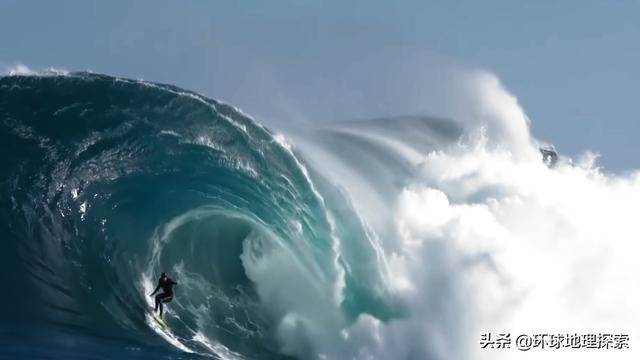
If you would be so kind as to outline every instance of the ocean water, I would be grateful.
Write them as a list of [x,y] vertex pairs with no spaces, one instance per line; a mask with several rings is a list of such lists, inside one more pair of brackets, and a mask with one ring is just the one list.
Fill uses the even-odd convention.
[[[604,174],[589,155],[582,162],[564,158],[552,167],[544,163],[523,111],[498,89],[498,100],[477,127],[447,119],[413,116],[338,123],[318,127],[271,130],[232,106],[177,87],[87,73],[15,75],[0,77],[0,238],[0,278],[5,290],[0,303],[0,358],[333,359],[487,359],[516,358],[520,352],[486,352],[477,347],[480,331],[592,331],[632,333],[638,330],[639,271],[632,254],[637,248],[633,239],[640,194],[638,173],[620,176]],[[149,316],[155,282],[163,270],[179,282],[165,316],[170,331],[162,331]],[[606,355],[633,358],[632,349]],[[597,358],[602,352],[568,354]]]
[[[292,300],[291,306],[312,307],[314,302],[332,304],[344,302],[352,317],[367,307],[387,313],[380,296],[360,287],[344,294],[337,284],[341,281],[358,282],[355,275],[346,277],[336,249],[338,232],[362,231],[358,224],[348,224],[338,230],[303,164],[273,134],[234,108],[179,88],[80,73],[63,76],[16,76],[1,78],[2,142],[5,154],[2,159],[2,185],[3,281],[9,291],[2,301],[4,340],[14,342],[9,354],[83,354],[96,352],[94,357],[134,356],[151,351],[171,357],[188,357],[183,353],[212,354],[230,358],[243,357],[280,358],[273,322],[287,310],[276,308],[266,311],[254,283],[259,280],[271,302],[288,300],[270,292],[270,287],[288,287],[295,292],[304,292],[305,299]],[[157,276],[164,270],[179,280],[175,300],[167,307],[170,335],[158,330],[146,315]],[[360,257],[374,252],[369,244],[353,243]]]

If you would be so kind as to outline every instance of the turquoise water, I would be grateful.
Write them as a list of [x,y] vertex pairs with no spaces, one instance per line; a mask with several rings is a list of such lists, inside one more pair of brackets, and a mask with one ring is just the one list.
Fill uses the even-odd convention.
[[[395,304],[385,287],[386,269],[370,229],[363,223],[346,196],[299,155],[283,139],[233,107],[176,87],[85,73],[61,75],[9,76],[0,78],[0,141],[4,153],[0,160],[0,231],[4,248],[0,270],[5,291],[0,308],[0,342],[5,343],[0,352],[15,357],[142,358],[151,357],[184,358],[207,356],[226,358],[264,358],[311,357],[316,350],[311,338],[322,337],[330,341],[345,341],[334,330],[348,325],[364,312],[383,320],[402,316],[402,307]],[[168,307],[169,334],[157,330],[146,314],[152,298],[147,297],[162,270],[178,280],[175,299]],[[300,340],[282,341],[300,335]]]

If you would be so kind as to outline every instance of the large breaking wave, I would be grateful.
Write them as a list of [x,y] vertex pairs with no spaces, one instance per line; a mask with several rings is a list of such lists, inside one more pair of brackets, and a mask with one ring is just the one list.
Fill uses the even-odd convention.
[[[285,136],[273,133],[234,107],[176,87],[85,73],[0,77],[0,140],[5,154],[0,160],[0,226],[4,250],[0,255],[2,280],[9,292],[2,297],[0,339],[11,344],[0,351],[12,356],[105,357],[330,358],[430,359],[509,358],[515,354],[480,352],[476,343],[481,329],[580,331],[580,327],[622,332],[637,331],[640,274],[635,261],[635,215],[640,209],[639,175],[606,176],[591,161],[575,164],[565,158],[551,168],[543,163],[523,112],[495,79],[482,77],[476,84],[486,84],[472,121],[461,123],[436,118],[408,117],[336,124],[318,129],[288,129]],[[165,270],[180,281],[166,317],[172,331],[158,329],[148,315],[154,281]],[[629,350],[617,355],[631,357]]]
[[[340,253],[339,232],[355,231],[357,223],[336,227],[323,199],[310,180],[306,169],[283,143],[258,124],[230,106],[172,87],[87,74],[73,74],[65,76],[15,76],[1,79],[2,142],[11,155],[2,158],[2,211],[6,253],[4,274],[19,287],[29,288],[5,299],[3,309],[20,319],[38,307],[49,322],[105,335],[121,330],[134,341],[158,336],[149,332],[146,298],[159,271],[171,272],[181,282],[168,316],[172,334],[159,333],[183,351],[257,357],[279,356],[278,336],[288,336],[303,321],[318,321],[306,331],[323,331],[321,323],[342,321],[326,315],[325,308],[345,305],[352,317],[376,303],[383,291],[365,287],[344,291],[344,281],[360,284],[356,270],[346,274],[342,263],[350,261],[348,253]],[[376,263],[375,250],[366,242],[352,241],[351,252]],[[25,297],[34,301],[18,314],[14,311]],[[374,264],[368,282],[381,281]],[[367,299],[370,305],[355,304],[359,298]]]

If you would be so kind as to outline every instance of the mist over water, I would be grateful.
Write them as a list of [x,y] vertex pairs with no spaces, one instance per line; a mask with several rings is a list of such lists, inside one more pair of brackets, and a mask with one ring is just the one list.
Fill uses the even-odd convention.
[[[486,72],[469,77],[469,92],[477,94],[467,109],[460,110],[460,118],[472,120],[463,122],[449,121],[447,128],[441,119],[405,117],[336,125],[320,130],[321,135],[303,136],[300,144],[305,158],[320,169],[331,169],[323,174],[346,188],[359,212],[380,236],[389,273],[387,285],[404,306],[408,316],[383,322],[364,314],[346,332],[354,339],[338,357],[481,359],[536,357],[516,350],[506,351],[481,350],[478,344],[482,333],[573,333],[616,333],[636,335],[640,314],[634,305],[639,297],[640,268],[634,259],[637,249],[634,215],[640,201],[639,172],[633,171],[623,177],[604,173],[597,166],[595,154],[586,153],[576,161],[564,157],[551,168],[542,161],[538,148],[545,144],[530,136],[528,119],[514,97],[506,92],[496,77]],[[544,358],[600,358],[604,354],[596,352],[547,351]],[[637,356],[633,348],[625,351],[606,353],[608,357],[627,359]]]
[[[631,359],[638,355],[632,343],[640,323],[640,267],[636,260],[635,214],[640,210],[640,176],[635,170],[624,176],[602,173],[592,155],[574,161],[563,157],[551,168],[544,163],[524,111],[494,75],[483,71],[456,74],[460,106],[451,106],[439,112],[447,117],[404,116],[270,130],[233,107],[176,87],[84,73],[27,75],[29,69],[21,69],[0,79],[0,137],[13,153],[1,160],[0,216],[7,249],[0,273],[17,291],[3,300],[3,319],[15,332],[2,331],[2,339],[18,344],[5,353],[16,356],[93,353],[102,346],[121,357],[174,357],[344,359],[489,359],[534,358],[541,353],[481,350],[478,341],[482,332],[630,333],[632,349],[606,352],[609,358]],[[147,314],[155,280],[163,270],[178,279],[175,300],[168,305],[169,334],[156,327]],[[544,352],[544,358],[602,358],[604,350]],[[37,340],[25,324],[35,324],[50,340]]]

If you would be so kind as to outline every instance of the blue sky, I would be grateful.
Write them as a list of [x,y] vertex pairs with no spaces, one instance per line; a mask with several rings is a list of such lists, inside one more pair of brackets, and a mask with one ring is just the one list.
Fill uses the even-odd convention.
[[640,145],[635,137],[640,133],[640,90],[640,1],[467,1],[447,2],[397,1],[59,1],[0,0],[0,69],[21,63],[35,69],[53,66],[73,70],[87,70],[180,85],[227,101],[266,122],[309,122],[419,113],[437,112],[437,103],[427,100],[443,88],[437,73],[450,64],[493,71],[521,103],[531,119],[534,136],[554,143],[560,152],[573,155],[589,148],[603,155],[600,162],[611,171],[640,168]]

